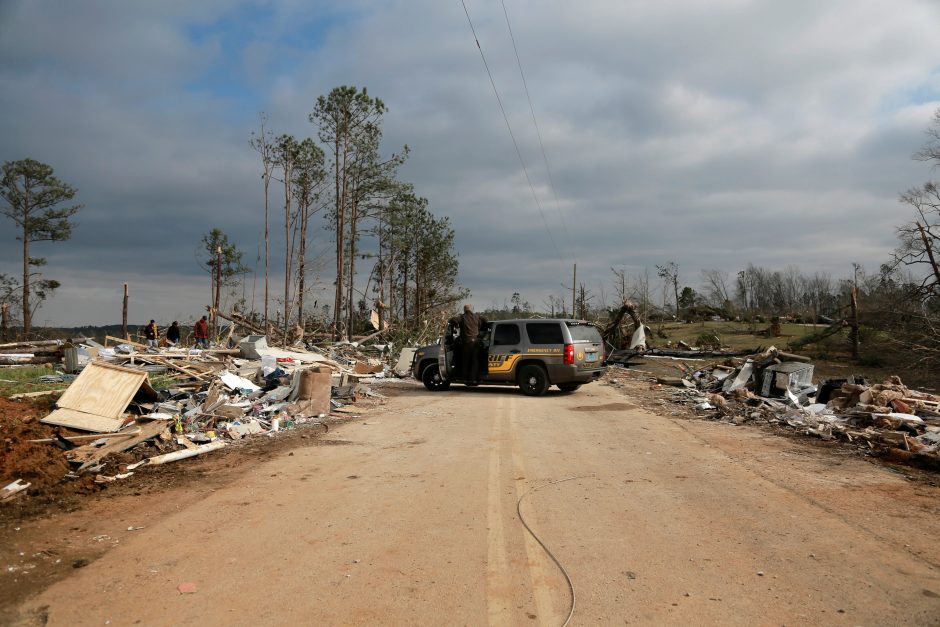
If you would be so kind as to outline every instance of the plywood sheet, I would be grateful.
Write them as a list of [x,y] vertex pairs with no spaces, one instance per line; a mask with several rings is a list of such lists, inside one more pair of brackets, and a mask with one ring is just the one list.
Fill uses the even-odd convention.
[[62,408],[55,410],[41,421],[42,423],[62,426],[99,433],[109,433],[117,431],[124,422],[123,416],[119,418],[113,418]]
[[64,393],[57,403],[57,407],[113,418],[119,418],[147,377],[147,373],[141,370],[127,368],[100,362],[91,362],[81,373]]
[[93,362],[88,364],[60,398],[57,404],[58,409],[41,421],[46,424],[53,424],[96,432],[113,432],[119,429],[125,420],[123,414],[131,400],[142,386],[147,390],[151,390],[144,371],[122,367],[100,362]]

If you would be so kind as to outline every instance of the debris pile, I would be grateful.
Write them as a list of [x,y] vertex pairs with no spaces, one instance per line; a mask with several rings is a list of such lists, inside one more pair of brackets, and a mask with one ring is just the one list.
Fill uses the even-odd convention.
[[[34,489],[50,485],[50,479],[31,469],[31,462],[41,458],[41,466],[57,465],[57,478],[108,483],[128,477],[143,466],[163,464],[207,453],[253,436],[269,435],[304,425],[327,431],[330,418],[345,418],[357,410],[349,407],[364,397],[385,398],[367,385],[384,379],[393,380],[396,370],[385,366],[390,357],[390,345],[364,348],[350,343],[331,345],[322,351],[268,347],[265,336],[248,336],[234,349],[201,350],[181,348],[155,349],[117,338],[118,344],[110,347],[88,340],[67,346],[75,351],[73,364],[79,375],[50,375],[72,380],[49,414],[6,443],[12,448],[4,458],[13,466],[0,468],[0,498],[7,500],[25,492],[32,481]],[[149,374],[165,373],[174,377],[171,387],[159,391],[150,386]]]
[[899,460],[916,462],[927,467],[940,468],[940,397],[906,388],[897,376],[881,384],[871,384],[860,377],[826,380],[817,386],[812,383],[813,367],[808,358],[782,352],[772,346],[764,351],[741,359],[729,359],[695,370],[679,365],[682,375],[678,378],[658,378],[658,383],[684,388],[675,394],[676,400],[693,406],[696,411],[708,417],[737,424],[756,422],[785,426],[825,440],[839,439],[856,445],[873,454],[886,455]]
[[44,340],[8,343],[0,344],[0,365],[28,365],[54,363],[62,362],[66,348],[87,340],[84,338],[76,338],[72,340]]

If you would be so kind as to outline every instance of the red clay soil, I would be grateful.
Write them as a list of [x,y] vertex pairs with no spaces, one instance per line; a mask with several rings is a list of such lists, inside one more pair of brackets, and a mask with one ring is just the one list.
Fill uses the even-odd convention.
[[55,429],[38,422],[45,412],[31,403],[0,398],[0,455],[0,487],[18,479],[31,484],[32,490],[41,490],[60,483],[69,470],[69,466],[60,449],[47,443],[31,443],[29,440],[53,437]]
[[42,495],[39,499],[24,499],[22,495],[15,497],[12,503],[7,503],[2,515],[28,515],[33,508],[41,510],[52,501],[58,501],[64,497],[96,491],[97,487],[90,476],[73,481],[63,481],[64,476],[71,470],[61,448],[52,443],[34,443],[28,441],[54,437],[57,432],[68,435],[69,431],[39,423],[40,419],[49,413],[53,402],[51,398],[17,401],[0,397],[0,488],[18,479],[31,484],[26,493],[32,497]]

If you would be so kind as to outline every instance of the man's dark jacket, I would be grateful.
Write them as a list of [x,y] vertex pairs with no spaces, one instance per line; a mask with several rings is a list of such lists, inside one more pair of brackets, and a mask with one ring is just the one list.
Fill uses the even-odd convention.
[[480,330],[488,322],[486,318],[473,312],[466,312],[451,319],[451,322],[460,328],[461,341],[465,343],[479,340]]

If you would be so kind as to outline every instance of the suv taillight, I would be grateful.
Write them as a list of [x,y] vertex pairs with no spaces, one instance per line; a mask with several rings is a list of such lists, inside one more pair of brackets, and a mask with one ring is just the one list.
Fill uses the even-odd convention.
[[564,349],[563,365],[570,365],[574,364],[574,349],[573,344],[565,344]]

